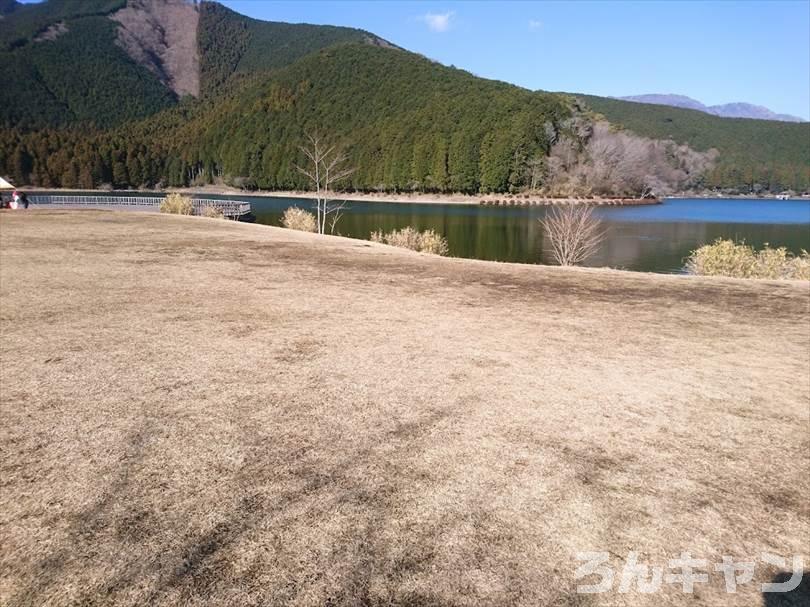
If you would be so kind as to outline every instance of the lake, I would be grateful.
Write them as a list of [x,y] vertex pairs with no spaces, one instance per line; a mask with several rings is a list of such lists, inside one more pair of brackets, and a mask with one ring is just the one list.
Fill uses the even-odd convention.
[[[773,246],[784,246],[794,253],[810,249],[810,200],[738,199],[666,199],[661,205],[614,207],[597,207],[597,213],[605,222],[606,237],[597,254],[587,261],[586,265],[666,273],[681,272],[689,252],[720,237],[745,242],[758,248],[767,243]],[[540,221],[549,207],[497,207],[426,203],[350,202],[337,230],[344,236],[368,239],[370,232],[380,229],[386,231],[411,225],[421,230],[431,228],[446,236],[452,256],[524,263],[553,263]],[[312,203],[304,199],[237,195],[217,196],[205,194],[205,198],[235,199],[249,201],[258,223],[279,226],[282,212],[290,206],[312,209]],[[144,192],[139,195],[155,196],[155,192]],[[136,193],[115,192],[121,195]]]
[[[599,251],[586,265],[669,273],[682,271],[685,257],[695,248],[719,238],[742,240],[754,246],[784,246],[795,253],[810,249],[810,200],[694,199],[668,199],[659,205],[597,208],[597,213],[605,221],[606,237]],[[387,203],[352,202],[337,227],[341,235],[367,239],[371,231],[379,229],[386,231],[411,225],[421,230],[431,228],[446,236],[452,256],[525,263],[552,263],[540,221],[548,207],[500,207],[423,203]],[[258,223],[279,226],[281,214],[289,206],[312,208],[307,200],[263,197],[239,197],[251,202]]]

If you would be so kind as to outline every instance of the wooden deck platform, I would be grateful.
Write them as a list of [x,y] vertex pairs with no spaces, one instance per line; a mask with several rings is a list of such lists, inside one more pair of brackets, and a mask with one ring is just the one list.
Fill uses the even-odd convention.
[[[62,195],[34,195],[27,196],[32,207],[63,206],[75,208],[114,209],[153,212],[158,212],[161,204],[165,198],[160,196],[130,196],[96,195],[87,196],[70,194]],[[224,216],[233,219],[238,219],[251,213],[251,206],[249,202],[234,200],[225,200],[195,197],[191,196],[192,202],[196,213],[200,213],[203,208],[211,206],[222,210]]]

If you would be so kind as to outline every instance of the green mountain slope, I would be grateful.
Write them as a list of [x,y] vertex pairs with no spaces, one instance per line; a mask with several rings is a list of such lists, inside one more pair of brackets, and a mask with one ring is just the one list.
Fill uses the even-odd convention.
[[18,6],[0,22],[0,77],[5,84],[0,90],[0,125],[5,127],[34,128],[79,123],[106,127],[145,117],[174,104],[177,99],[150,72],[130,59],[126,52],[115,43],[116,37],[115,24],[106,16],[124,6],[124,0],[51,0],[47,3]]
[[[14,86],[4,86],[0,94],[0,126],[37,129],[80,124],[106,128],[146,117],[178,103],[177,95],[165,86],[154,73],[134,60],[116,40],[119,24],[111,18],[126,5],[126,0],[50,0],[40,4],[22,5],[4,1],[4,18],[0,20],[0,78]],[[202,94],[211,94],[235,77],[285,66],[314,51],[339,43],[364,41],[387,44],[368,32],[347,28],[263,22],[244,17],[214,2],[203,2],[197,7],[200,17],[197,35]],[[155,53],[147,48],[145,54],[155,61]],[[144,18],[149,16],[148,5],[144,6]]]
[[365,42],[382,46],[390,46],[387,42],[364,30],[342,27],[260,21],[243,16],[215,2],[205,2],[200,5],[199,45],[201,62],[202,90],[204,94],[213,92],[223,85],[233,75],[248,74],[286,66],[315,51],[341,43]]
[[82,17],[107,15],[125,6],[127,0],[51,0],[36,4],[21,4],[6,0],[0,14],[8,15],[0,23],[0,50],[6,51],[29,44],[39,34],[53,24],[62,21]]
[[702,151],[714,148],[720,152],[716,168],[709,176],[709,186],[749,188],[758,183],[768,188],[772,183],[804,190],[810,187],[810,123],[795,123],[719,117],[694,110],[633,102],[587,95],[575,95],[592,109],[601,114],[611,123],[622,126],[640,135],[657,139],[671,139]]
[[20,7],[23,6],[15,0],[0,0],[0,18],[10,14]]
[[363,44],[347,44],[310,55],[292,65],[248,86],[230,101],[213,104],[201,110],[197,117],[177,130],[175,138],[186,150],[196,149],[187,161],[211,165],[224,175],[246,176],[263,188],[301,187],[305,183],[291,164],[300,156],[298,148],[306,132],[327,133],[346,145],[357,170],[352,185],[360,189],[426,189],[466,191],[507,189],[515,161],[547,153],[553,131],[571,112],[557,95],[533,93],[508,84],[480,79],[460,70],[444,67],[414,54]]
[[360,43],[342,45],[306,56],[291,66],[251,79],[225,94],[188,103],[141,121],[96,134],[73,130],[25,132],[13,131],[0,141],[0,166],[10,166],[12,175],[20,181],[88,187],[104,181],[121,187],[160,183],[173,186],[204,183],[217,177],[262,188],[304,188],[306,183],[293,164],[304,161],[298,148],[307,132],[327,133],[345,146],[357,170],[350,185],[359,189],[414,189],[468,191],[507,189],[525,177],[516,170],[528,158],[547,153],[553,137],[571,112],[561,96],[531,92],[508,84],[480,79],[460,70],[444,67],[412,53]]
[[105,127],[145,117],[176,103],[175,96],[144,68],[132,62],[125,52],[115,44],[114,23],[103,17],[82,17],[65,21],[69,30],[54,40],[31,43],[23,47],[0,53],[0,77],[7,85],[0,88],[0,120],[5,127],[34,128],[74,123],[90,124]]

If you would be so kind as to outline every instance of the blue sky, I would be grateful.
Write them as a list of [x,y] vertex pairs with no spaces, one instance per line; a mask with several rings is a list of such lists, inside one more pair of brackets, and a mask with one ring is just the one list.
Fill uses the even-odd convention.
[[351,26],[368,30],[398,45],[449,65],[454,65],[484,77],[507,81],[527,88],[618,96],[656,92],[686,94],[709,105],[740,100],[769,107],[775,111],[810,118],[810,0],[753,2],[642,1],[630,2],[592,1],[552,2],[436,2],[223,0],[226,5],[243,14],[260,19]]

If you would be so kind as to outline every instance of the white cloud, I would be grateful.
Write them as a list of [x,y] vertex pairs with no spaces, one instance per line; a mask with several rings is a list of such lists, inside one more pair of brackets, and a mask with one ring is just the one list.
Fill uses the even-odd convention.
[[421,17],[420,19],[426,23],[429,29],[435,32],[445,32],[451,27],[451,20],[455,14],[452,10],[444,13],[435,13],[429,12]]
[[530,30],[538,30],[542,28],[542,22],[538,20],[532,19],[528,21],[528,26]]

